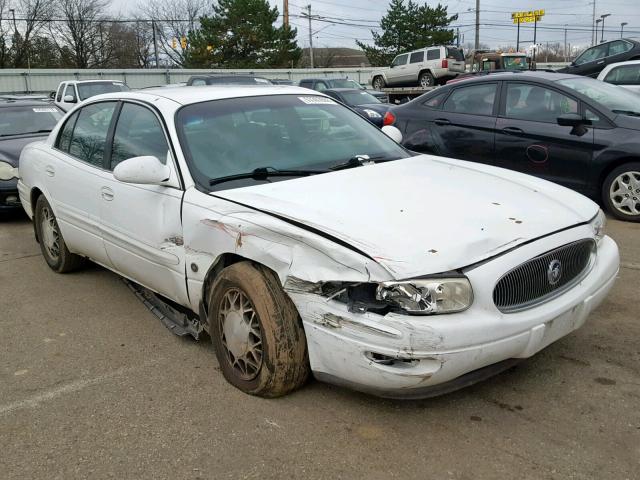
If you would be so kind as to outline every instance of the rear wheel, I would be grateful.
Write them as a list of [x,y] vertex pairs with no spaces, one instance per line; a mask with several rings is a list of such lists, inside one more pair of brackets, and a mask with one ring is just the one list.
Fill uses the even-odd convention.
[[385,87],[385,83],[384,79],[380,76],[376,76],[373,80],[372,84],[373,88],[380,91],[381,90]]
[[51,269],[59,273],[66,273],[80,268],[85,262],[84,258],[70,252],[67,247],[61,234],[57,220],[49,203],[42,194],[36,202],[35,215],[34,222],[41,250],[45,260]]
[[435,85],[435,81],[433,76],[430,72],[426,71],[428,72],[422,72],[419,77],[419,83],[420,87],[426,88],[427,87],[431,87]]
[[309,368],[306,339],[297,310],[289,298],[282,289],[277,278],[271,271],[247,262],[239,262],[224,269],[215,280],[211,288],[209,298],[209,328],[216,355],[224,377],[234,386],[246,393],[266,397],[276,397],[284,395],[302,386],[308,377]]
[[609,212],[618,219],[629,221],[640,222],[640,162],[630,162],[615,168],[607,177],[604,182],[602,189],[602,193],[603,201]]

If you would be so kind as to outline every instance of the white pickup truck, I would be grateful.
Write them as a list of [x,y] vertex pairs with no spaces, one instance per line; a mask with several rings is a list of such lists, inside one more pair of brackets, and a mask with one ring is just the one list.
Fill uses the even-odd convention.
[[81,81],[76,80],[61,82],[55,92],[52,92],[51,97],[56,105],[65,112],[77,104],[87,99],[96,95],[130,90],[128,86],[122,81],[110,80],[85,80]]

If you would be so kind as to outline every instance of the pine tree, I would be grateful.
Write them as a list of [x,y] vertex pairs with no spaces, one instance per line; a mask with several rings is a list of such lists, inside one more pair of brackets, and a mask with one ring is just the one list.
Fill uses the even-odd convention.
[[448,16],[447,7],[439,4],[435,7],[431,7],[426,4],[421,5],[410,0],[406,4],[404,0],[391,0],[387,12],[380,22],[381,34],[375,31],[371,31],[375,46],[371,46],[357,40],[358,46],[363,49],[370,63],[375,66],[389,65],[391,61],[397,54],[433,45],[449,44],[453,42],[455,35],[452,29],[447,28],[451,22],[457,20],[457,15]]
[[213,8],[213,15],[200,18],[201,29],[190,33],[185,65],[189,67],[255,68],[278,67],[290,67],[298,62],[302,53],[296,42],[296,30],[287,26],[274,27],[279,15],[277,7],[271,8],[267,0],[220,0]]

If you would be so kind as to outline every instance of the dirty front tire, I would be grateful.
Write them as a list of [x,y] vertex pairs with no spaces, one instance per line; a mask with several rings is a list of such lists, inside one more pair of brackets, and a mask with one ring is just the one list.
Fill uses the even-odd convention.
[[422,72],[419,77],[419,86],[424,88],[427,87],[431,87],[435,85],[435,81],[433,76],[430,72],[426,71],[428,72]]
[[67,247],[59,227],[57,220],[49,203],[42,194],[38,199],[36,203],[34,222],[42,254],[45,260],[51,269],[59,273],[67,273],[78,269],[83,266],[85,262],[84,258],[70,252]]
[[227,381],[245,393],[265,397],[276,397],[284,395],[302,386],[308,378],[310,369],[308,359],[306,339],[298,312],[288,296],[284,292],[276,275],[268,269],[245,261],[234,264],[224,269],[218,276],[211,287],[208,300],[210,333],[218,361],[223,374]]
[[373,80],[372,85],[374,89],[379,91],[383,89],[385,87],[385,83],[384,79],[380,76],[376,76]]
[[640,222],[640,162],[629,162],[617,167],[609,173],[602,185],[602,197],[603,203],[610,214],[616,218],[622,220],[636,222]]

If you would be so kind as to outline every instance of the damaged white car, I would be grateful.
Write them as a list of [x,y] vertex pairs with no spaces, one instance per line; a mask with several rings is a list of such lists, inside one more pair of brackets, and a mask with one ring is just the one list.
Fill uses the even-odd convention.
[[311,373],[319,379],[387,397],[419,398],[440,394],[490,376],[535,353],[581,326],[613,285],[619,266],[618,246],[604,234],[604,216],[595,203],[563,187],[525,175],[480,164],[410,153],[354,112],[323,95],[294,87],[236,87],[163,89],[113,93],[90,99],[67,114],[46,141],[25,147],[20,162],[19,192],[49,267],[58,272],[69,272],[89,259],[131,280],[142,301],[176,334],[198,336],[208,331],[225,378],[246,393],[270,397],[282,395],[302,386]]

